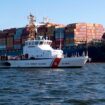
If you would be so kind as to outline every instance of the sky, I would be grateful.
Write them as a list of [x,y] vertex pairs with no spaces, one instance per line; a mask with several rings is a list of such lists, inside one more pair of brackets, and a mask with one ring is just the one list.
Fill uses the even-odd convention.
[[17,27],[15,28],[27,26],[28,22],[27,16],[31,13],[36,17],[37,22],[41,22],[43,21],[43,17],[48,17],[51,19],[50,22],[58,23],[67,25],[66,24],[82,22],[91,23],[98,23],[104,25],[105,28],[105,0],[1,0],[0,3],[0,30],[5,29],[12,28]]

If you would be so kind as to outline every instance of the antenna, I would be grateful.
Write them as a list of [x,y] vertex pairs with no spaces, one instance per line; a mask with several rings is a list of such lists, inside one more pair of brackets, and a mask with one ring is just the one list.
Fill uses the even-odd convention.
[[61,43],[61,31],[60,33],[60,47],[59,47],[61,51],[62,44]]

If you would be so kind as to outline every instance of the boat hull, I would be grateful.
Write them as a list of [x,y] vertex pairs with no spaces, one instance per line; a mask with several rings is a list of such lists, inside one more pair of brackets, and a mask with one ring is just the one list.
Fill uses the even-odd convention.
[[35,68],[57,68],[72,67],[83,67],[87,61],[88,59],[87,55],[86,57],[78,57],[64,58],[58,58],[46,59],[34,60],[36,59],[32,60],[13,60],[1,61],[0,66],[3,67],[12,67],[23,68],[21,67],[32,68],[30,67]]

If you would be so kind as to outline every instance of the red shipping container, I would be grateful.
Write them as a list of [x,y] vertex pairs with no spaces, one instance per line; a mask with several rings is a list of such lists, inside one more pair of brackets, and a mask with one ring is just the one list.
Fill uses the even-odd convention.
[[57,42],[62,41],[63,43],[64,39],[63,38],[57,39],[59,38],[55,39],[55,41],[59,41]]
[[93,30],[89,29],[85,31],[88,33],[91,33],[92,31]]
[[16,28],[12,28],[8,30],[8,33],[16,33]]
[[14,40],[14,44],[21,44],[21,39],[17,40]]
[[25,44],[25,42],[27,39],[26,38],[22,38],[22,42],[20,43]]
[[64,44],[64,41],[55,41],[56,46],[57,45],[59,45],[61,44],[59,43]]

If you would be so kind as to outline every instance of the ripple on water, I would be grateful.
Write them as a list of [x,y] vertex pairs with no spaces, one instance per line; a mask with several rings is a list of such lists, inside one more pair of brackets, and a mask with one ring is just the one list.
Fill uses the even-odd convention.
[[97,64],[93,63],[95,64],[87,64],[85,67],[76,69],[67,68],[63,69],[1,69],[0,72],[0,105],[105,105],[105,68],[104,64]]

